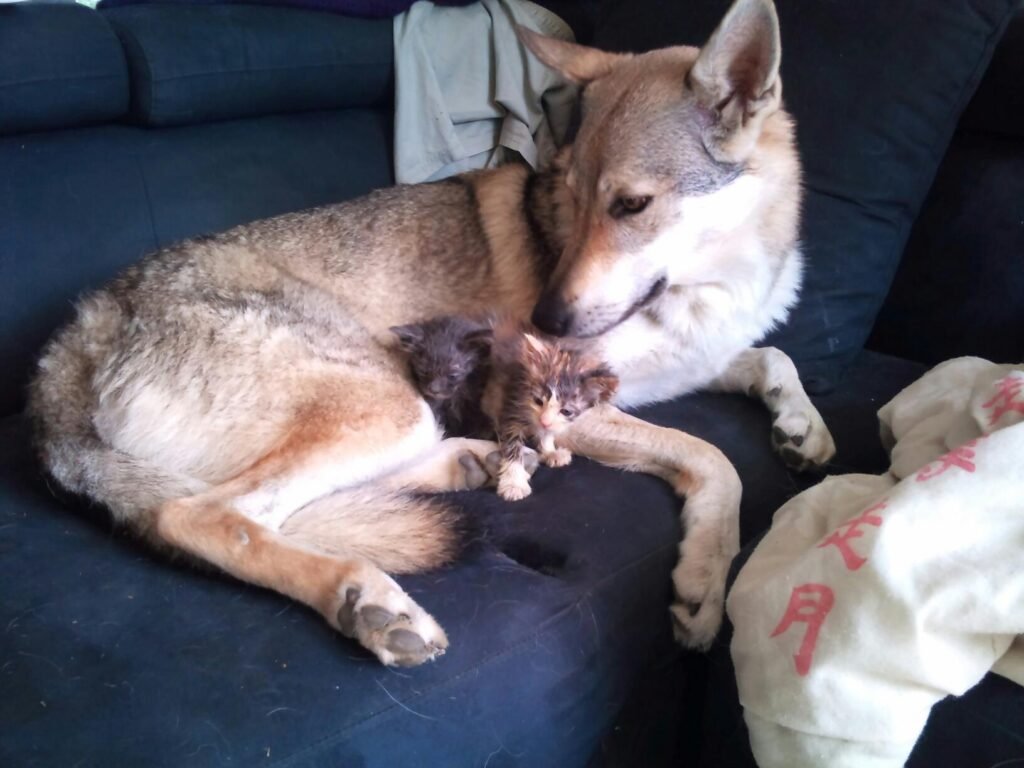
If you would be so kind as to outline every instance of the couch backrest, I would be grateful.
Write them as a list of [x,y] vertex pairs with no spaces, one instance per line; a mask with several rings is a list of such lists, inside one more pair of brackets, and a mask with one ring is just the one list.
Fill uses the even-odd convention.
[[280,213],[335,202],[391,183],[392,41],[391,20],[367,21],[320,13],[250,6],[173,7],[150,5],[99,12],[75,5],[0,6],[0,325],[0,364],[6,374],[0,382],[0,414],[20,409],[29,370],[49,334],[70,315],[73,300],[146,253],[179,240]]
[[997,48],[980,87],[964,114],[915,225],[891,289],[868,342],[873,349],[931,364],[960,355],[974,355],[1001,362],[1024,362],[1024,2]]

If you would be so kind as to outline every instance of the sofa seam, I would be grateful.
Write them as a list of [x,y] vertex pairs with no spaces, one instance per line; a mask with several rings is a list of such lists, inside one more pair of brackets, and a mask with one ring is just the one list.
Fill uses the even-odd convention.
[[78,82],[90,80],[105,79],[120,79],[124,73],[107,72],[69,77],[64,77],[57,75],[49,77],[40,77],[32,79],[0,83],[0,90],[13,87],[36,85],[42,83],[55,83]]

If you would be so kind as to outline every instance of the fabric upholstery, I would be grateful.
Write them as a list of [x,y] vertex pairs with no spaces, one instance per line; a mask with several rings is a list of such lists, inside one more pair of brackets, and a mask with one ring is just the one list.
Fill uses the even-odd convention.
[[[19,588],[0,592],[0,613],[10,629],[0,635],[0,652],[9,664],[0,678],[0,762],[10,765],[82,764],[356,766],[382,768],[479,765],[566,768],[586,765],[633,684],[653,659],[674,655],[667,609],[677,551],[679,502],[666,485],[648,476],[625,474],[580,459],[564,470],[539,469],[531,498],[510,505],[488,490],[455,496],[478,524],[479,536],[455,567],[400,581],[447,628],[452,648],[438,662],[411,670],[389,671],[327,627],[318,616],[273,594],[203,571],[162,561],[123,536],[111,534],[102,511],[54,497],[29,454],[25,422],[13,416],[0,424],[0,580]],[[736,464],[745,483],[743,523],[745,541],[753,537],[776,506],[796,490],[788,472],[771,451],[766,413],[757,404],[739,396],[701,395],[643,410],[639,415],[662,424],[687,428],[721,446]],[[895,388],[909,372],[903,363],[874,355],[864,364]],[[45,564],[46,578],[25,578]],[[673,696],[700,696],[675,689]]]
[[[803,242],[808,265],[801,301],[785,327],[768,340],[795,358],[809,389],[822,392],[834,386],[844,366],[862,348],[892,280],[908,234],[961,113],[973,93],[1018,0],[908,0],[895,4],[886,0],[865,0],[855,3],[776,0],[782,32],[782,73],[786,106],[795,116],[808,193],[803,218]],[[595,46],[618,50],[643,50],[673,44],[701,45],[724,14],[728,0],[692,0],[688,2],[613,3],[602,12],[593,40]]]
[[54,327],[70,316],[71,303],[83,290],[101,285],[120,269],[148,252],[191,236],[220,231],[238,224],[284,212],[335,202],[391,183],[389,115],[372,109],[286,115],[192,126],[171,131],[152,131],[124,126],[109,126],[0,138],[0,255],[0,324],[13,331],[0,336],[0,360],[7,373],[0,384],[0,414],[19,408],[30,365]]
[[873,349],[931,364],[956,356],[975,355],[999,362],[1024,361],[1024,213],[1024,139],[980,133],[963,133],[953,141],[913,231],[890,292],[868,342]]
[[234,118],[320,109],[390,105],[393,55],[390,20],[363,20],[303,11],[235,5],[199,6],[152,5],[110,9],[102,14],[121,38],[131,72],[133,119],[146,126],[171,126]]
[[0,5],[0,135],[95,123],[122,117],[128,109],[128,75],[121,47],[115,35],[99,16],[89,9],[73,4],[65,6]]

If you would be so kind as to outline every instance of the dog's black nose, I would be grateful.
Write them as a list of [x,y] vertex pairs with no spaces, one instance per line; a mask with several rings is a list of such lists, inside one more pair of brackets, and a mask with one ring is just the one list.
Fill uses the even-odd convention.
[[573,316],[569,307],[561,298],[557,292],[545,292],[536,305],[531,318],[532,323],[539,329],[544,332],[557,337],[565,336],[568,332],[572,323]]

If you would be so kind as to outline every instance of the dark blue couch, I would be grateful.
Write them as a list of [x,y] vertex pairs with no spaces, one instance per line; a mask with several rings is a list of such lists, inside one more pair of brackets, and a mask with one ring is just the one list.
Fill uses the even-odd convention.
[[[678,501],[661,482],[580,462],[567,471],[539,471],[531,499],[509,506],[487,491],[459,496],[481,530],[467,556],[447,570],[401,581],[447,629],[452,649],[439,663],[404,671],[384,669],[305,610],[278,596],[161,559],[110,529],[103,511],[62,496],[41,474],[30,452],[27,425],[19,414],[33,357],[79,294],[156,247],[258,218],[344,199],[390,183],[391,23],[264,7],[144,5],[97,12],[73,5],[0,6],[0,362],[0,583],[0,765],[211,765],[454,766],[683,765],[705,745],[706,765],[727,765],[723,743],[743,743],[729,724],[728,668],[721,646],[711,660],[673,648],[667,610],[678,536]],[[1024,109],[1007,128],[1004,90],[987,79],[963,121],[915,231],[871,343],[876,351],[861,349],[830,369],[816,399],[838,442],[835,471],[880,471],[887,463],[876,437],[875,409],[947,351],[1022,358],[1024,343],[1007,318],[1020,320],[1022,234],[1011,226],[973,226],[972,205],[1003,224],[1020,211]],[[743,541],[754,541],[781,502],[812,480],[789,474],[770,449],[768,413],[740,396],[698,395],[643,410],[642,417],[691,432],[718,444],[736,465],[744,482]],[[949,308],[941,280],[953,283],[969,252],[978,282],[970,300],[984,306],[983,285],[997,285],[1017,302],[962,317],[941,338],[916,347],[913,334]],[[649,47],[642,37],[626,41],[613,3],[551,3],[587,38],[614,47]],[[1024,49],[1018,18],[988,77],[1018,84]],[[696,42],[710,30],[653,1],[647,10],[674,18],[676,42]],[[993,311],[1006,329],[1001,341],[972,345],[970,328],[992,325]],[[995,754],[1012,756],[1021,731],[1003,727]],[[1023,706],[1019,690],[998,698],[1000,711]],[[801,363],[811,379],[825,370],[811,354]],[[936,239],[947,247],[938,278],[932,254]],[[984,98],[1000,100],[995,117]]]

